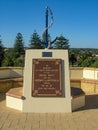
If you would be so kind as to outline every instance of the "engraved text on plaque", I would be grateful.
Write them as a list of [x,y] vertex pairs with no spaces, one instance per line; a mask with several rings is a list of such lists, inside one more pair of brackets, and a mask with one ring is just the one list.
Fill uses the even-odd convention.
[[33,59],[33,76],[32,80],[33,78],[32,85],[32,96],[37,97],[42,97],[47,96],[48,98],[48,96],[50,97],[55,96],[53,97],[62,96],[62,88],[61,84],[62,86],[61,81],[62,83],[61,78],[61,72],[62,60],[60,59]]

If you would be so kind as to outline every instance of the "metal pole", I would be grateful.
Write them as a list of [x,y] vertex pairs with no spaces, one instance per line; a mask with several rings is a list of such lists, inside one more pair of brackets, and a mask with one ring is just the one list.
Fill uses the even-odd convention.
[[46,42],[45,47],[46,49],[48,45],[48,7],[46,7],[46,29],[45,40],[45,44]]

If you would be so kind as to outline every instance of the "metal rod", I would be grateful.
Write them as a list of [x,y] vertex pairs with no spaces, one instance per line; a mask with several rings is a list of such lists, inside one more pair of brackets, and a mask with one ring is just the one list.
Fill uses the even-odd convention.
[[48,7],[46,7],[46,29],[45,40],[45,44],[46,42],[45,48],[47,48],[48,44]]

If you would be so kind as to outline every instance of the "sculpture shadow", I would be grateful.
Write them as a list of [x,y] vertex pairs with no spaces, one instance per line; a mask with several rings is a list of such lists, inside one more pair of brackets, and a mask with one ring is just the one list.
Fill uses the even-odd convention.
[[5,93],[0,93],[0,102],[6,99]]
[[74,111],[81,111],[91,109],[98,109],[98,94],[92,94],[94,95],[90,94],[92,95],[86,95],[85,98],[85,106]]

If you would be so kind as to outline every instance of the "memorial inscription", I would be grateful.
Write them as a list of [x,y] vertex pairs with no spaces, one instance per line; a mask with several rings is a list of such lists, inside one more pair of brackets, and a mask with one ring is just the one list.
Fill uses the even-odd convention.
[[62,60],[60,59],[33,59],[33,78],[31,79],[33,79],[32,83],[33,81],[32,92],[32,96],[36,97],[40,97],[43,96],[41,97],[48,96],[46,97],[50,96],[49,97],[55,96],[53,97],[62,96],[62,86],[61,82],[62,82],[61,76],[61,72]]

